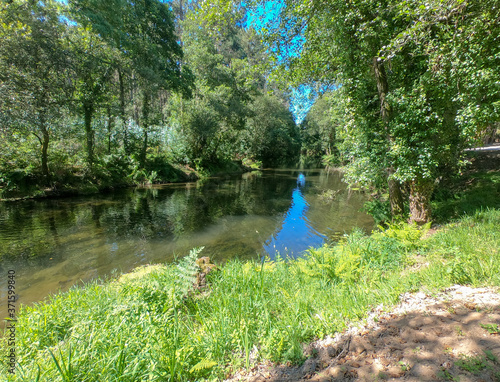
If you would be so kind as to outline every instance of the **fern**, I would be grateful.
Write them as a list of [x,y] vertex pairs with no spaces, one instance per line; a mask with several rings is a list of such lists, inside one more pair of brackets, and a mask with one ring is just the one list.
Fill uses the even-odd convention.
[[194,374],[192,373],[200,374],[200,372],[208,371],[208,370],[217,365],[217,362],[212,361],[207,359],[203,359],[195,365],[190,369],[190,373]]
[[191,250],[189,254],[180,260],[176,267],[176,286],[175,293],[178,298],[184,298],[192,288],[194,283],[196,280],[196,276],[199,270],[199,268],[196,262],[200,253],[205,247],[198,247]]

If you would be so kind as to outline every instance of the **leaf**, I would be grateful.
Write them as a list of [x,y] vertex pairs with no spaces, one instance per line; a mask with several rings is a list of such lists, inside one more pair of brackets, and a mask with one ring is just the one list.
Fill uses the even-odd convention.
[[203,360],[199,362],[190,369],[190,373],[199,373],[199,372],[208,370],[217,365],[217,362],[212,361],[207,359],[203,359]]
[[189,254],[179,261],[176,268],[176,273],[177,277],[176,282],[178,288],[176,290],[176,295],[182,299],[189,291],[192,287],[194,282],[196,279],[196,273],[198,272],[199,268],[195,261],[198,259],[199,254],[205,247],[199,247],[191,250]]

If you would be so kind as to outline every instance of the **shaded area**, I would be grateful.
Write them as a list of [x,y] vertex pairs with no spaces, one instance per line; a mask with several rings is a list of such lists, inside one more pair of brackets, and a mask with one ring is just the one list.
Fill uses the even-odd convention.
[[354,335],[344,335],[340,341],[321,346],[310,346],[306,351],[310,357],[301,367],[280,366],[273,368],[264,368],[256,376],[246,379],[253,382],[274,381],[296,381],[303,380],[323,382],[330,381],[381,381],[385,380],[398,381],[448,381],[498,381],[500,376],[500,332],[489,333],[488,329],[500,324],[500,305],[480,308],[477,304],[467,303],[459,306],[449,303],[430,305],[427,312],[414,312],[399,316],[392,314],[389,318],[382,317],[377,329],[372,331],[366,330]]
[[448,178],[443,180],[436,189],[433,196],[433,210],[434,222],[441,223],[466,215],[470,215],[479,210],[483,210],[487,208],[500,208],[500,151],[475,151],[467,153],[471,163],[465,170],[463,175]]

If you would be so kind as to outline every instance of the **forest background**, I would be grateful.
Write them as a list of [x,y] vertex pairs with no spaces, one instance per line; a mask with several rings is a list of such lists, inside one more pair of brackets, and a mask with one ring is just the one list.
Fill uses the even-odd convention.
[[[500,88],[499,1],[349,1],[191,1],[126,0],[14,1],[1,2],[0,39],[0,132],[3,141],[0,165],[0,185],[3,198],[73,190],[84,193],[117,186],[185,180],[192,169],[202,174],[236,170],[243,165],[273,167],[312,162],[344,167],[347,183],[371,189],[377,194],[372,209],[394,217],[408,215],[413,222],[422,223],[432,220],[430,199],[442,176],[458,173],[464,164],[464,149],[494,135],[499,125]],[[304,114],[316,96],[321,95],[305,119]]]

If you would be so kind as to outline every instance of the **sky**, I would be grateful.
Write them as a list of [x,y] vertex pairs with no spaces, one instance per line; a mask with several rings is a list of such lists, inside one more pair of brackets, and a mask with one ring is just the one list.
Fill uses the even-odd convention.
[[[290,89],[291,93],[291,99],[290,110],[294,117],[295,123],[300,124],[305,118],[318,97],[318,93],[312,85],[305,84]],[[253,26],[260,34],[263,26],[267,26],[271,29],[279,27],[278,16],[284,4],[283,0],[267,2],[265,6],[249,13],[247,21],[247,26]],[[288,54],[292,54],[296,55],[300,48],[302,41],[298,37],[294,42],[295,46],[288,50]],[[280,56],[275,50],[270,53],[276,55],[278,63],[283,61],[287,57]]]

